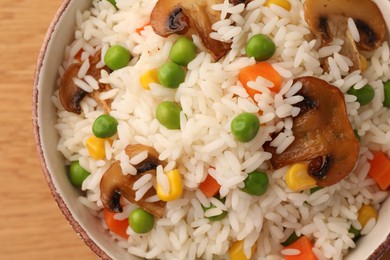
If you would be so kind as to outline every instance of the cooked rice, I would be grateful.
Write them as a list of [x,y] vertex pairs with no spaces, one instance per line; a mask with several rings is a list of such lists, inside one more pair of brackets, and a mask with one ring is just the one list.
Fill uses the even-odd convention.
[[296,249],[283,249],[281,252],[282,255],[289,256],[295,256],[300,254],[301,252],[300,250]]
[[[106,160],[93,160],[84,146],[85,141],[90,135],[94,119],[103,113],[95,100],[86,96],[81,103],[82,115],[65,112],[58,99],[58,91],[54,94],[53,102],[58,109],[58,122],[56,126],[60,136],[58,149],[68,161],[79,160],[81,165],[92,173],[81,186],[86,193],[79,201],[98,215],[103,206],[100,197],[99,182],[114,160],[119,160],[124,174],[136,174],[135,164],[142,162],[147,154],[142,153],[130,158],[123,151],[128,144],[138,143],[154,147],[160,155],[158,159],[168,161],[165,169],[158,167],[156,177],[146,173],[133,186],[138,201],[158,182],[166,194],[170,192],[170,184],[165,173],[176,168],[181,172],[185,189],[181,199],[167,203],[164,217],[156,220],[155,227],[149,234],[138,235],[128,228],[130,238],[126,241],[113,234],[119,245],[131,254],[148,259],[225,259],[231,242],[244,239],[244,253],[249,256],[253,245],[258,244],[254,259],[279,259],[286,255],[299,255],[298,250],[284,248],[280,245],[294,230],[297,235],[304,234],[316,241],[312,252],[320,259],[341,259],[355,244],[348,233],[350,225],[360,228],[357,218],[358,210],[364,203],[378,207],[388,196],[388,192],[380,191],[373,180],[368,177],[369,161],[373,156],[371,150],[382,150],[390,154],[390,111],[383,108],[383,82],[390,79],[390,53],[387,41],[371,54],[363,53],[370,62],[366,71],[349,71],[352,61],[339,54],[343,41],[335,38],[330,45],[319,49],[319,41],[313,38],[303,17],[302,4],[299,0],[290,0],[293,9],[289,12],[278,6],[263,7],[265,0],[253,0],[247,5],[232,6],[228,0],[212,8],[221,11],[221,20],[213,25],[213,38],[232,43],[232,50],[218,62],[213,62],[210,54],[206,53],[198,36],[191,37],[199,50],[196,58],[187,66],[186,81],[176,90],[168,89],[158,84],[151,84],[151,91],[146,91],[140,86],[139,77],[145,70],[157,68],[169,59],[169,51],[178,36],[160,37],[148,26],[138,35],[135,30],[147,23],[156,0],[117,0],[118,11],[109,2],[93,0],[91,9],[76,14],[75,41],[66,48],[64,61],[58,72],[61,77],[69,65],[75,62],[75,55],[81,51],[82,66],[74,83],[89,93],[98,88],[98,82],[87,74],[90,65],[88,58],[102,48],[102,59],[110,45],[121,44],[130,50],[134,57],[128,67],[109,74],[102,69],[100,83],[110,84],[113,88],[99,95],[102,100],[112,99],[110,114],[118,120],[118,134],[112,144],[106,141]],[[354,171],[345,180],[311,194],[307,191],[299,193],[289,191],[284,180],[287,167],[271,172],[268,164],[271,154],[263,151],[262,146],[275,135],[271,143],[280,154],[294,141],[292,117],[299,115],[300,109],[294,106],[304,98],[297,94],[303,83],[292,81],[299,76],[316,76],[338,87],[345,94],[352,85],[358,90],[368,83],[374,87],[376,95],[371,104],[361,107],[354,96],[346,94],[345,98],[349,119],[362,138],[360,155]],[[276,96],[269,88],[274,84],[263,78],[248,83],[249,87],[261,91],[252,103],[236,77],[241,68],[255,63],[255,59],[245,57],[245,44],[250,37],[260,32],[269,35],[278,47],[270,62],[283,78],[281,90]],[[230,134],[230,123],[234,116],[242,112],[256,113],[262,111],[259,117],[262,125],[256,138],[245,144],[237,142]],[[180,119],[181,130],[172,131],[160,126],[154,115],[157,104],[163,100],[171,100],[180,103],[183,109]],[[250,196],[240,190],[248,173],[258,168],[268,173],[270,185],[268,191],[261,197]],[[221,184],[220,195],[226,198],[224,203],[214,198],[208,198],[197,188],[209,173]],[[123,212],[115,215],[119,219],[125,219],[135,206],[128,203]],[[359,41],[355,23],[348,18],[349,30],[355,41]],[[210,222],[206,217],[218,215],[223,211],[228,211],[227,217],[220,221]],[[366,234],[374,228],[376,222],[370,220],[361,232]],[[329,72],[325,72],[320,66],[319,58],[328,60]],[[145,200],[152,202],[160,200],[156,195]],[[212,204],[217,206],[204,212],[202,206],[208,208]],[[97,67],[105,66],[102,60]]]
[[348,19],[348,28],[351,35],[355,42],[359,42],[360,40],[360,35],[357,27],[354,21],[350,16]]

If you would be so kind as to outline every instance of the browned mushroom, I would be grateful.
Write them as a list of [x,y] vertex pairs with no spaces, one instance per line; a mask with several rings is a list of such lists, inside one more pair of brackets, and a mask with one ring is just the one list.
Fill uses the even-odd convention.
[[125,152],[130,158],[144,151],[148,151],[148,156],[144,161],[134,166],[137,170],[137,175],[124,175],[121,168],[119,160],[113,163],[103,176],[100,183],[101,197],[101,201],[106,208],[114,212],[122,212],[122,207],[120,203],[120,197],[123,196],[131,202],[138,205],[150,213],[158,217],[162,217],[164,214],[165,205],[166,203],[162,201],[154,202],[147,202],[146,199],[157,194],[154,188],[149,189],[142,199],[138,201],[135,200],[135,192],[132,187],[135,182],[146,173],[156,174],[156,169],[158,165],[165,166],[165,162],[159,160],[157,151],[154,148],[138,144],[136,145],[130,145],[125,148]]
[[347,115],[343,93],[337,88],[320,79],[313,77],[304,77],[294,80],[302,82],[303,88],[297,93],[305,98],[298,105],[301,109],[300,113],[293,121],[293,133],[295,137],[294,141],[282,154],[277,154],[275,148],[270,146],[270,143],[265,143],[264,150],[272,153],[271,163],[275,169],[298,162],[310,161],[309,168],[309,174],[315,178],[318,186],[330,186],[344,179],[353,169],[357,160],[359,152],[359,143],[355,135]]
[[[379,47],[384,41],[386,34],[386,25],[381,12],[375,3],[370,0],[305,0],[304,7],[305,18],[311,31],[317,36],[321,38],[323,46],[330,44],[334,38],[338,38],[343,39],[344,43],[340,53],[350,58],[353,63],[352,70],[362,69],[358,50],[371,51]],[[352,18],[357,26],[360,36],[360,41],[355,43],[348,27],[348,18]]]
[[243,4],[241,3],[247,4],[253,0],[229,0],[230,3],[234,5]]
[[[76,78],[79,71],[81,67],[81,63],[74,63],[69,66],[65,72],[61,80],[59,90],[59,99],[65,110],[78,114],[82,113],[81,112],[80,102],[88,93],[75,85],[73,79]],[[98,68],[96,67],[100,60],[101,54],[101,50],[98,50],[93,56],[89,57],[90,67],[87,72],[87,74],[93,77],[98,81],[101,77],[101,70],[109,71],[108,67]],[[98,102],[98,104],[102,106],[106,113],[110,113],[110,101],[102,100],[99,98],[99,94],[103,91],[111,89],[111,87],[109,84],[105,84],[99,83],[99,90],[89,93],[90,96]]]
[[151,25],[155,33],[163,37],[166,37],[172,34],[178,34],[182,35],[191,32],[190,27],[194,30],[196,34],[200,37],[205,48],[209,50],[215,60],[218,60],[224,56],[230,49],[230,44],[218,41],[210,37],[210,33],[213,32],[212,25],[216,22],[220,20],[220,12],[216,11],[211,8],[211,5],[223,3],[223,0],[200,0],[196,1],[188,0],[159,0],[156,4],[151,14]]
[[81,112],[80,102],[87,94],[87,92],[76,86],[73,80],[77,75],[80,69],[81,65],[82,64],[76,63],[70,65],[65,72],[61,80],[59,90],[59,99],[65,110],[78,114],[82,113]]
[[125,153],[131,158],[144,151],[148,151],[148,157],[143,161],[135,166],[137,170],[137,173],[143,173],[157,168],[157,166],[162,165],[163,167],[167,166],[165,162],[158,159],[159,155],[156,150],[152,147],[139,144],[136,144],[132,145],[128,145],[125,149]]
[[[96,90],[88,94],[92,98],[101,106],[105,113],[107,113],[107,114],[111,112],[111,106],[112,100],[104,100],[100,99],[100,93],[104,91],[106,91],[112,89],[111,85],[107,84],[99,84],[100,88],[96,92]],[[100,87],[103,86],[105,87]]]

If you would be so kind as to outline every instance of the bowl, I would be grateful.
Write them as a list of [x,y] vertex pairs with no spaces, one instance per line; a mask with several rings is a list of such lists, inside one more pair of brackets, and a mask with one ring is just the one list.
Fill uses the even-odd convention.
[[[67,220],[83,241],[102,259],[120,259],[129,258],[128,253],[118,246],[101,225],[99,220],[85,207],[80,204],[77,199],[80,195],[79,191],[72,186],[68,180],[63,156],[56,150],[59,137],[55,128],[56,118],[56,110],[51,98],[57,87],[56,83],[58,76],[58,68],[63,59],[65,47],[73,41],[76,16],[76,9],[84,10],[91,6],[91,0],[78,1],[74,0],[65,0],[59,8],[47,32],[46,37],[43,43],[37,64],[35,75],[33,93],[33,124],[37,149],[46,181],[56,202]],[[377,225],[369,234],[360,239],[355,249],[351,250],[345,259],[378,259],[390,245],[390,226],[387,222],[390,218],[390,197],[381,206]],[[386,0],[374,0],[384,15],[388,27],[390,30],[390,2]]]

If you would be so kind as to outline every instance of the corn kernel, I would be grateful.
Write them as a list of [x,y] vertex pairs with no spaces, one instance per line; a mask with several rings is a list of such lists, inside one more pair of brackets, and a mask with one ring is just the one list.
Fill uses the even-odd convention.
[[271,4],[273,4],[281,7],[288,11],[292,10],[291,9],[291,4],[286,0],[268,0],[264,5],[268,7],[270,7]]
[[368,67],[368,62],[366,58],[365,58],[361,53],[359,58],[360,60],[361,68],[362,72],[366,70]]
[[229,255],[231,260],[247,260],[251,258],[255,253],[256,249],[256,244],[252,246],[251,251],[251,257],[249,258],[247,258],[244,252],[244,242],[245,241],[241,240],[233,243],[229,250]]
[[378,217],[378,213],[376,209],[370,205],[363,205],[358,212],[358,220],[359,222],[362,226],[363,229],[366,224],[367,224],[369,220],[373,218],[377,219]]
[[299,163],[292,165],[288,170],[286,174],[286,183],[289,189],[293,191],[299,191],[306,190],[311,188],[316,187],[316,180],[309,175],[308,172],[308,165],[303,163]]
[[147,90],[150,90],[150,86],[148,86],[152,83],[157,83],[159,82],[157,72],[156,70],[149,70],[142,74],[140,78],[140,83],[143,88]]
[[178,199],[182,194],[183,190],[183,186],[181,177],[180,172],[176,169],[166,173],[170,187],[170,190],[168,194],[164,191],[162,187],[157,183],[156,188],[157,196],[163,201],[170,201]]
[[86,146],[89,152],[90,156],[94,159],[99,160],[103,160],[106,158],[105,145],[105,141],[109,141],[110,143],[112,142],[111,139],[103,138],[99,138],[95,136],[92,136],[86,140]]

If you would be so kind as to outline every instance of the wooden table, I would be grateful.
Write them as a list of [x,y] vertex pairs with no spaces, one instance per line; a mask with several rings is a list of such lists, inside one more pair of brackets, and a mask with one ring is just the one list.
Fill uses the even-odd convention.
[[[79,259],[88,260],[97,258],[91,250],[79,239],[65,219],[54,201],[46,184],[41,170],[36,152],[32,130],[31,117],[31,98],[33,78],[36,62],[43,39],[51,20],[62,0],[0,0],[0,131],[0,259]],[[382,259],[390,259],[389,254]]]
[[41,44],[51,20],[62,0],[0,0],[0,134],[0,259],[81,259],[85,260],[97,259],[96,255],[82,242],[65,219],[52,197],[44,179],[39,163],[35,147],[32,129],[31,110],[31,97],[34,71]]

